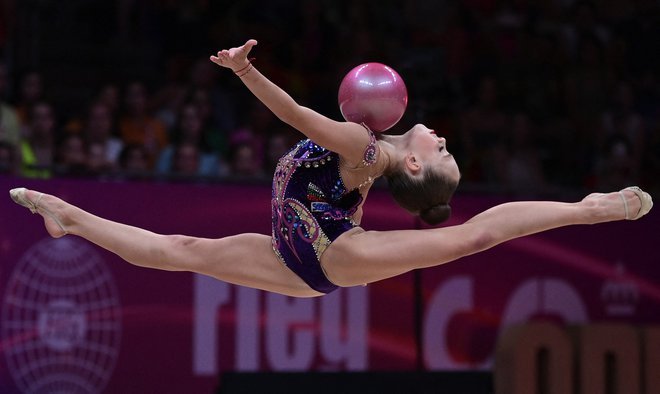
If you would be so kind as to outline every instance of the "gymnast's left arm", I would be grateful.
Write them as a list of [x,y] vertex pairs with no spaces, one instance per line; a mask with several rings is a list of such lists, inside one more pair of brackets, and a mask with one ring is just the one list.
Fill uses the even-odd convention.
[[257,44],[256,40],[250,39],[243,46],[219,51],[216,56],[211,56],[210,60],[217,65],[231,69],[242,81],[251,92],[281,120],[300,131],[316,143],[347,158],[351,162],[359,163],[362,159],[365,147],[369,142],[368,134],[364,132],[364,128],[356,123],[335,121],[310,109],[300,105],[287,93],[269,80],[258,71],[248,58],[249,51]]

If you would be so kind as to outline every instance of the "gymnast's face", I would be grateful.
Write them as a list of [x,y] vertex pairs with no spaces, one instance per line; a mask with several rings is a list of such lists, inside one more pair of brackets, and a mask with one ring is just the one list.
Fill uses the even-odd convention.
[[414,168],[416,164],[422,168],[428,167],[440,172],[449,178],[458,182],[460,178],[460,172],[457,164],[452,154],[450,154],[447,148],[447,140],[443,137],[438,137],[434,131],[421,124],[417,124],[411,129],[407,133],[409,151],[408,166]]

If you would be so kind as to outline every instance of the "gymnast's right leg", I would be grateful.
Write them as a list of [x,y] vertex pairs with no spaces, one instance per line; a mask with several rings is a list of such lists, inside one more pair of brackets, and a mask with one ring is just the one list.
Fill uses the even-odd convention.
[[270,236],[258,234],[244,234],[218,239],[197,238],[180,235],[163,235],[139,228],[111,221],[91,214],[54,196],[24,189],[15,189],[10,192],[13,199],[18,203],[43,216],[46,229],[51,236],[60,237],[69,234],[77,235],[116,254],[129,263],[139,266],[171,271],[188,271],[204,274],[227,282],[292,296],[305,297],[322,295],[313,290],[279,261],[272,250]]

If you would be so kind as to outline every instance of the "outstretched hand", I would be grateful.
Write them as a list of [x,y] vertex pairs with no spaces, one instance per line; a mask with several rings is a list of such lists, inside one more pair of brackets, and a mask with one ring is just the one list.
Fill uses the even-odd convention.
[[246,67],[249,63],[247,57],[253,46],[257,45],[257,41],[253,39],[249,39],[244,45],[226,50],[218,51],[217,56],[210,56],[210,60],[217,65],[228,68],[235,72]]

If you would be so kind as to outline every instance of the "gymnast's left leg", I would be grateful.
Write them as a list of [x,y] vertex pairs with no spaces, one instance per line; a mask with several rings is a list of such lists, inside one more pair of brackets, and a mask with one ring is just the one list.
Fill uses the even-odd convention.
[[258,234],[244,234],[218,239],[208,239],[177,235],[163,235],[139,228],[111,221],[91,214],[54,196],[23,189],[15,189],[10,193],[16,202],[43,216],[46,229],[52,237],[59,237],[69,234],[77,235],[116,254],[128,262],[138,266],[171,271],[190,271],[210,276],[227,282],[298,297],[318,296],[322,294],[311,289],[297,276],[279,261],[272,250],[270,236]]
[[373,282],[398,275],[415,269],[435,266],[488,249],[508,240],[563,226],[581,224],[592,224],[638,217],[649,211],[652,203],[648,194],[639,194],[628,189],[619,192],[604,194],[593,194],[576,203],[568,203],[544,201],[515,202],[499,205],[483,212],[463,224],[449,227],[423,230],[378,231],[366,231],[358,228],[341,235],[326,251],[320,260],[331,282],[341,286],[350,286]]

